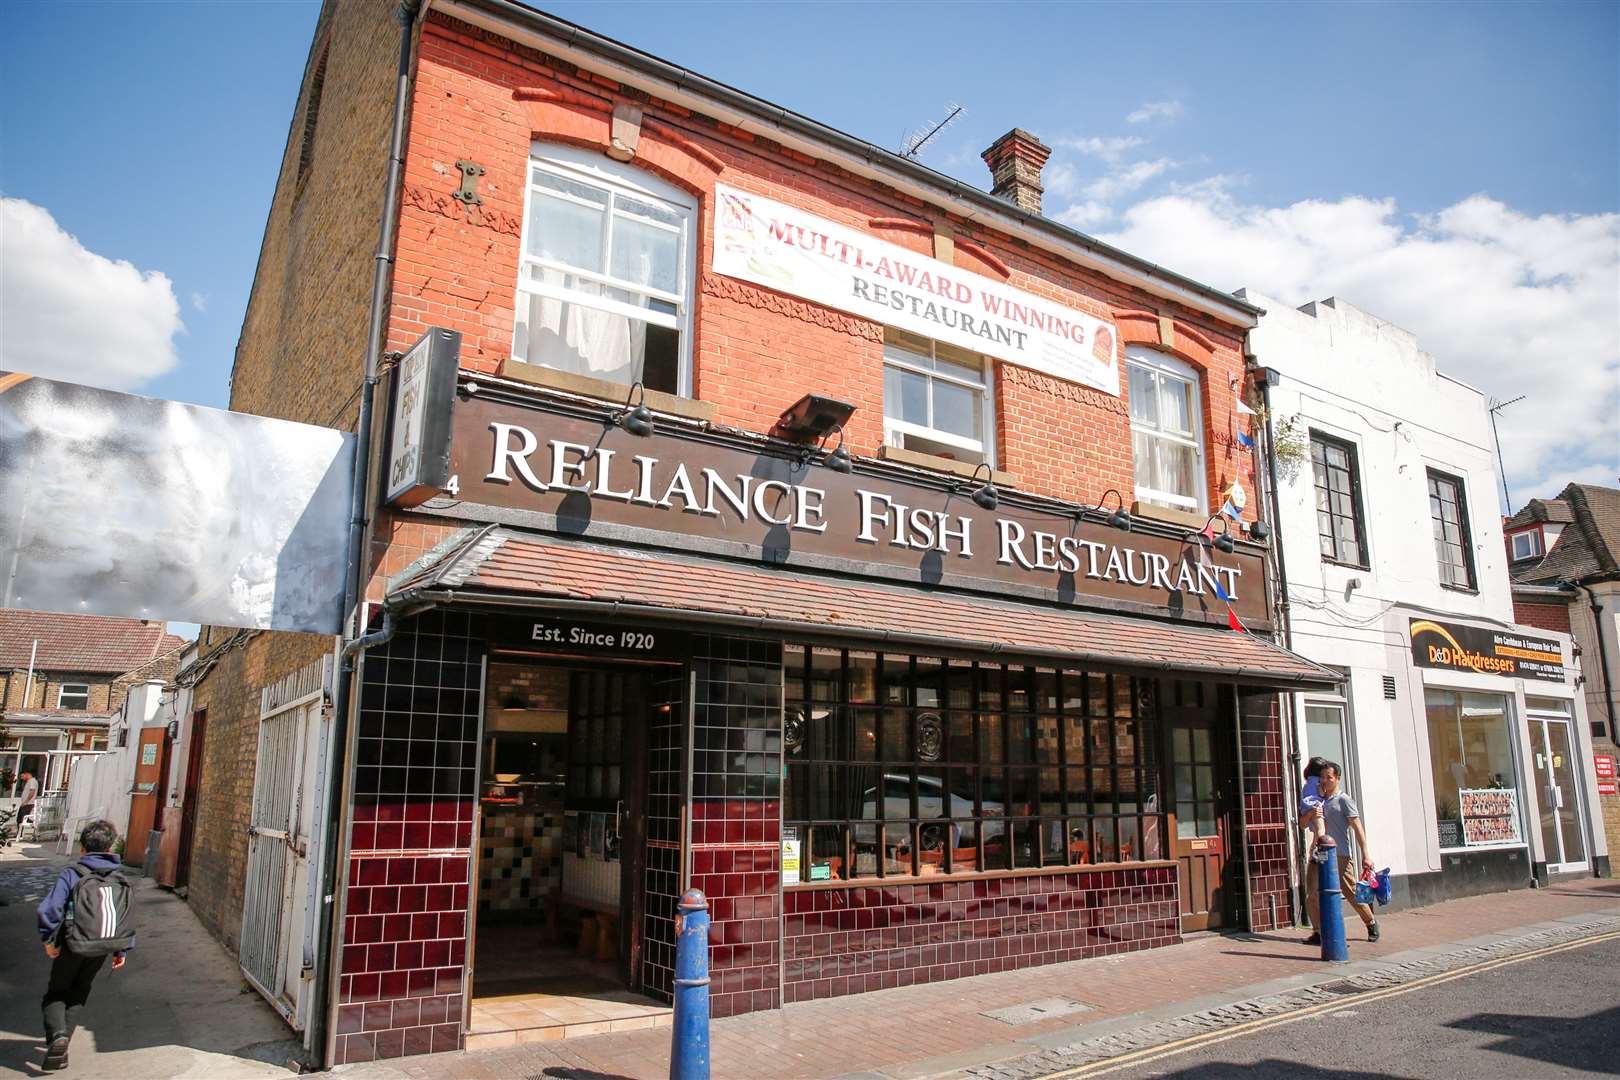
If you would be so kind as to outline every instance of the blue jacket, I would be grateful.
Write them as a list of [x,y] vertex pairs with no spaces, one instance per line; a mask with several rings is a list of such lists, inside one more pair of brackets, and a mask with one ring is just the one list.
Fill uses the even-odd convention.
[[61,928],[65,915],[65,911],[73,889],[82,875],[78,865],[82,864],[89,870],[102,871],[118,868],[122,865],[120,855],[110,853],[85,853],[77,863],[64,868],[50,890],[37,908],[37,924],[42,941],[49,942],[53,941]]

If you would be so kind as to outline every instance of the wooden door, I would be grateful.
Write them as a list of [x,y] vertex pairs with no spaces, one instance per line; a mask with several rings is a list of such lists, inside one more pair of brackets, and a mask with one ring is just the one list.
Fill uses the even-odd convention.
[[1179,868],[1182,931],[1215,929],[1225,924],[1230,892],[1230,824],[1227,800],[1231,787],[1214,686],[1200,683],[1168,683],[1161,719],[1167,743],[1170,848]]
[[156,821],[157,808],[163,795],[160,785],[165,774],[169,741],[166,727],[140,729],[137,760],[123,860],[126,865],[141,867],[144,863],[149,834]]
[[207,711],[203,709],[194,712],[189,738],[184,789],[182,797],[180,833],[175,875],[175,888],[183,888],[188,886],[192,844],[194,839],[201,777],[203,766],[203,751]]

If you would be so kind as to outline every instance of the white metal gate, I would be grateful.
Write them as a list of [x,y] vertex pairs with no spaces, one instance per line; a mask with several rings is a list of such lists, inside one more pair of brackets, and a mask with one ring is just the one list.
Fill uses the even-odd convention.
[[239,963],[246,977],[296,1029],[306,1030],[310,1002],[319,907],[318,846],[324,817],[322,800],[329,761],[329,718],[325,709],[331,664],[329,657],[263,691],[254,791],[248,834],[248,855]]

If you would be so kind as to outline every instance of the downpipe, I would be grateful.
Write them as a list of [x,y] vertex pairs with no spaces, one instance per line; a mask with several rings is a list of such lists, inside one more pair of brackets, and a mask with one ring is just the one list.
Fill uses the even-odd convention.
[[345,641],[340,650],[333,705],[333,746],[341,749],[329,776],[322,848],[322,889],[309,1034],[305,1056],[313,1070],[331,1068],[335,1054],[335,1026],[332,1022],[332,1007],[337,998],[338,893],[347,846],[343,825],[354,758],[354,737],[364,650],[393,637],[393,613],[384,607],[384,625],[374,634],[364,634],[363,602],[370,531],[370,472],[377,386],[396,230],[411,72],[412,38],[420,0],[400,0],[395,17],[400,26],[393,116],[386,184],[380,222],[358,415],[344,595]]

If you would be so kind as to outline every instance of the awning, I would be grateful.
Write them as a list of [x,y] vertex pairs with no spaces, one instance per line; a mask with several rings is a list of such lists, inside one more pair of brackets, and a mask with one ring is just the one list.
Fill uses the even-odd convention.
[[397,608],[433,603],[492,608],[520,607],[591,618],[655,620],[668,625],[769,632],[789,637],[864,642],[870,647],[950,654],[989,654],[1012,660],[1186,673],[1288,689],[1325,689],[1339,685],[1341,675],[1256,636],[1228,630],[1109,615],[1030,602],[997,601],[948,591],[862,581],[759,565],[572,540],[495,526],[472,534],[391,585],[387,603]]

